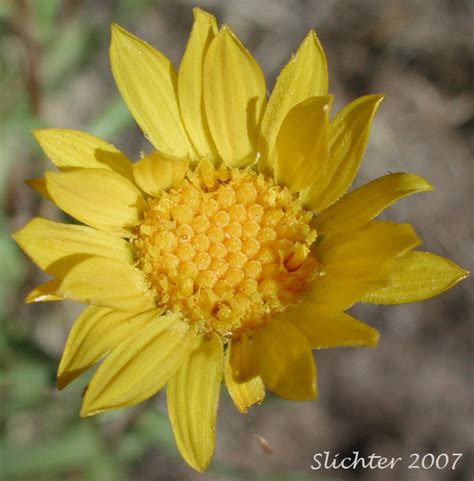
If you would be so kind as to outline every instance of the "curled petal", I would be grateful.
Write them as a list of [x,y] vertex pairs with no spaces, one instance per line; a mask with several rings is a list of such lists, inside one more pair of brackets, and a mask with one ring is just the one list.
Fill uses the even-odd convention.
[[233,379],[234,379],[238,382],[242,382],[247,381],[257,375],[256,354],[249,339],[244,333],[239,340],[233,340],[230,344],[228,350],[229,360],[232,370]]
[[323,313],[316,310],[310,305],[302,304],[281,314],[281,318],[292,322],[305,335],[313,349],[344,347],[374,347],[378,344],[379,334],[375,329],[343,312]]
[[403,254],[419,245],[421,241],[409,224],[398,224],[380,221],[373,221],[357,230],[332,235],[323,240],[317,247],[317,257],[321,260],[323,271],[330,275],[356,279],[371,275],[379,271],[385,262]]
[[368,95],[358,99],[344,107],[330,123],[329,132],[329,160],[325,173],[311,186],[301,194],[302,201],[307,207],[317,211],[321,211],[333,204],[344,194],[352,183],[359,168],[369,135],[371,122],[383,98],[383,95]]
[[25,303],[28,304],[38,302],[48,302],[64,300],[62,296],[58,294],[58,289],[60,285],[60,279],[53,279],[36,287],[31,291],[28,294],[25,299]]
[[142,190],[148,194],[157,197],[161,194],[161,192],[176,186],[184,179],[188,164],[186,160],[174,158],[157,152],[154,152],[137,161],[133,166],[133,173],[135,180]]
[[259,167],[262,172],[268,173],[272,170],[276,138],[283,122],[289,111],[296,105],[312,97],[319,96],[326,96],[328,92],[328,75],[325,54],[315,32],[311,30],[307,35],[297,50],[280,73],[272,92],[263,118],[259,146],[259,151],[262,156],[259,162]]
[[285,185],[293,192],[297,192],[307,187],[317,180],[324,171],[328,160],[328,113],[333,98],[325,96],[326,97],[312,97],[296,106],[288,113],[283,122],[276,140],[276,150],[274,166],[275,180],[281,185]]
[[233,372],[233,369],[231,365],[229,352],[226,357],[224,373],[226,386],[235,406],[241,413],[245,413],[248,409],[248,408],[257,403],[260,404],[263,400],[265,396],[265,390],[263,382],[260,376],[257,375],[243,382],[236,382]]
[[266,326],[258,331],[254,337],[255,349],[258,353],[257,360],[259,373],[265,385],[275,394],[283,398],[291,400],[307,400],[316,398],[316,368],[309,344],[304,334],[290,323],[276,320],[271,322]]

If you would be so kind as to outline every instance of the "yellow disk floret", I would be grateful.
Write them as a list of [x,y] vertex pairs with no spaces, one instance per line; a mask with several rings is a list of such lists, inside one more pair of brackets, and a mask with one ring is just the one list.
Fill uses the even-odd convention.
[[316,238],[316,231],[309,226],[313,214],[303,209],[286,188],[277,185],[271,180],[250,170],[229,169],[222,167],[216,170],[209,162],[201,162],[194,170],[190,169],[179,186],[163,193],[159,198],[148,198],[149,209],[145,213],[134,241],[138,261],[156,295],[157,303],[168,310],[182,313],[189,322],[199,322],[205,331],[218,333],[225,337],[238,337],[242,331],[251,331],[266,321],[269,314],[278,312],[296,301],[308,282],[316,274],[315,261],[309,249]]

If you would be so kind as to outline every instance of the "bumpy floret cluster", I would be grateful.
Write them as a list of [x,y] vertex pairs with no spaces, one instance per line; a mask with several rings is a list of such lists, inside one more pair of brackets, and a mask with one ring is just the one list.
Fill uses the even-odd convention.
[[148,198],[149,209],[145,214],[134,242],[138,261],[156,295],[157,303],[168,310],[183,313],[188,322],[200,322],[204,330],[218,332],[225,337],[236,337],[243,331],[250,331],[265,322],[269,314],[279,311],[296,300],[316,271],[314,258],[309,248],[316,238],[316,231],[309,226],[313,214],[303,209],[288,190],[277,185],[271,180],[250,170],[229,169],[222,167],[216,170],[210,163],[202,162],[194,169],[189,169],[179,186],[165,192],[158,198]]

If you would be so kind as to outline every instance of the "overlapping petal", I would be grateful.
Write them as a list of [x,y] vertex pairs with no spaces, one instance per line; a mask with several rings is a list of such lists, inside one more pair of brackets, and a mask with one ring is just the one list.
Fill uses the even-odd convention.
[[[28,184],[86,226],[67,225],[36,217],[13,237],[37,265],[55,278],[33,289],[25,302],[72,300],[88,304],[70,332],[58,372],[58,386],[60,390],[105,356],[84,394],[81,417],[142,402],[167,384],[168,411],[178,450],[189,465],[202,473],[213,455],[216,420],[222,376],[236,408],[242,413],[265,398],[265,387],[282,398],[305,401],[317,397],[316,368],[311,350],[347,346],[375,347],[379,337],[378,331],[343,312],[358,301],[380,304],[394,304],[426,299],[445,291],[467,276],[467,272],[447,259],[429,253],[411,251],[421,242],[410,225],[373,221],[381,211],[406,195],[432,190],[431,184],[416,174],[390,173],[346,194],[360,166],[373,118],[383,95],[365,95],[343,108],[331,122],[327,117],[333,99],[328,94],[328,76],[325,55],[314,31],[309,33],[279,75],[267,105],[265,81],[259,65],[226,25],[219,32],[215,17],[195,7],[193,28],[177,75],[168,58],[118,25],[113,25],[110,57],[114,78],[128,108],[156,150],[133,165],[117,148],[89,134],[67,129],[40,129],[33,132],[41,147],[60,172],[47,172],[44,179],[30,179]],[[174,202],[162,192],[178,188],[185,178],[187,185],[202,186],[205,194],[226,181],[240,180],[234,170],[214,169],[222,162],[228,167],[260,170],[261,176],[249,170],[243,174],[243,188],[233,192],[240,202],[251,204],[255,198],[245,175],[253,175],[257,182],[267,182],[270,188],[256,194],[271,203],[280,186],[298,194],[277,215],[302,207],[317,214],[305,228],[318,230],[318,241],[302,249],[312,257],[317,271],[291,284],[297,298],[276,314],[271,301],[264,305],[265,318],[260,326],[253,312],[247,316],[245,304],[229,323],[226,316],[238,301],[235,297],[214,326],[214,297],[224,303],[234,294],[244,296],[244,288],[212,290],[201,282],[202,303],[209,301],[210,309],[196,319],[184,319],[173,299],[157,298],[160,284],[181,281],[172,276],[153,279],[148,270],[165,263],[133,249],[137,233],[151,233],[142,250],[162,249],[152,223],[163,221],[149,210],[157,199]],[[232,192],[217,198],[220,208],[233,201]],[[257,237],[259,241],[280,233],[278,225]],[[270,214],[262,218],[261,226],[280,222]],[[281,288],[269,268],[269,287]],[[237,221],[224,235],[243,230]],[[236,255],[230,264],[239,267],[245,264]],[[222,251],[215,242],[206,252]],[[279,259],[288,260],[277,243]],[[230,222],[231,216],[221,215],[219,222]],[[184,254],[194,259],[194,246]],[[170,206],[168,219],[178,217]],[[193,293],[192,284],[179,292]],[[284,296],[274,295],[274,299],[285,304]],[[282,202],[288,192],[283,190],[278,200]],[[213,238],[217,238],[222,230],[215,228]],[[231,218],[242,217],[236,208]],[[247,217],[253,205],[242,210]],[[143,219],[151,222],[138,229]],[[169,255],[171,265],[178,256]]]
[[162,54],[147,43],[136,37],[115,23],[112,27],[112,37],[110,49],[110,60],[114,77],[118,88],[130,112],[144,132],[145,137],[161,152],[181,158],[185,158],[193,155],[193,149],[188,139],[182,122],[177,99],[177,75],[170,61]]
[[56,279],[52,279],[36,287],[31,291],[27,295],[24,302],[28,304],[38,302],[46,302],[57,301],[64,300],[62,296],[58,294],[58,289],[60,284],[60,280]]
[[309,303],[314,305],[314,309],[321,312],[333,312],[344,311],[360,300],[366,293],[383,288],[388,285],[388,274],[384,269],[380,269],[372,274],[365,277],[353,278],[346,278],[333,275],[322,275],[313,280],[309,283],[308,290],[305,296],[305,302]]
[[132,313],[94,306],[89,306],[81,314],[75,322],[69,334],[57,373],[57,388],[62,389],[92,366],[105,355],[111,351],[122,342],[135,334],[152,322],[163,322],[163,326],[167,326],[167,318],[159,319],[161,310],[153,309],[143,312]]
[[47,199],[52,202],[54,202],[47,190],[46,183],[46,181],[44,177],[40,178],[33,178],[27,179],[25,180],[25,184],[32,188],[34,190],[46,199]]
[[13,235],[14,239],[33,261],[42,269],[53,276],[60,277],[81,260],[89,256],[100,256],[118,260],[130,264],[134,262],[134,253],[130,243],[114,235],[98,231],[90,227],[59,223],[38,217],[33,219],[24,227]]
[[291,322],[306,336],[312,349],[343,347],[374,347],[378,344],[379,335],[378,331],[364,323],[343,312],[337,312],[327,313],[319,312],[310,305],[306,304],[302,304],[285,312],[280,316],[284,319]]
[[203,69],[204,59],[211,43],[217,34],[218,28],[216,20],[214,16],[198,8],[193,9],[194,20],[189,39],[180,66],[178,76],[178,92],[180,109],[185,127],[192,142],[199,156],[217,163],[219,158],[209,127],[205,112],[203,93]]
[[228,26],[224,26],[216,37],[212,41],[205,56],[203,75],[204,103],[210,130],[218,151],[223,160],[228,166],[239,167],[253,163],[256,159],[257,142],[262,111],[265,105],[266,90],[264,77],[257,63],[233,33]]
[[229,360],[232,371],[233,379],[240,383],[251,379],[257,375],[256,354],[247,335],[245,333],[237,340],[233,340],[229,345],[228,350]]
[[358,98],[342,109],[330,123],[329,144],[329,160],[325,173],[301,195],[302,202],[308,207],[317,211],[321,211],[336,202],[347,190],[352,183],[360,165],[367,142],[372,119],[383,97],[382,95],[369,95]]
[[59,169],[64,171],[75,168],[86,168],[112,170],[132,180],[132,165],[125,155],[112,145],[96,137],[81,131],[66,129],[57,129],[49,128],[47,129],[37,129],[33,130],[33,135],[47,156]]
[[222,342],[218,334],[213,334],[208,337],[203,337],[199,345],[182,365],[176,375],[170,381],[167,388],[167,395],[168,411],[177,446],[182,456],[189,465],[201,473],[207,468],[214,450],[215,429],[220,387],[222,379],[224,354]]
[[260,376],[257,375],[243,382],[236,382],[230,360],[229,352],[227,352],[224,371],[224,376],[227,389],[237,409],[242,413],[247,412],[248,408],[257,403],[260,404],[263,400],[265,396],[265,390],[263,382]]
[[272,170],[276,138],[283,122],[289,111],[295,106],[311,97],[320,96],[326,96],[328,92],[328,76],[326,59],[320,43],[314,31],[310,31],[289,61],[279,74],[268,103],[262,122],[261,134],[259,142],[259,151],[262,156],[259,162],[260,171],[268,174]]
[[141,220],[141,214],[145,208],[146,204],[138,188],[122,176],[114,172],[98,169],[77,169],[72,171],[60,173],[50,172],[45,172],[46,187],[52,199],[63,211],[89,226],[123,236],[130,236],[131,228]]
[[419,245],[421,241],[410,224],[398,224],[381,221],[372,221],[365,226],[353,231],[336,234],[327,237],[316,247],[318,258],[322,264],[322,269],[329,275],[341,277],[359,279],[373,274],[379,271],[385,262],[403,254]]
[[174,158],[157,152],[154,152],[142,158],[133,165],[133,173],[135,180],[142,190],[149,195],[157,197],[165,190],[177,186],[184,178],[188,165],[186,160]]
[[449,289],[470,274],[448,259],[428,252],[413,251],[391,261],[386,265],[390,275],[390,282],[387,286],[364,295],[362,301],[377,304],[398,304],[424,300],[435,296]]
[[161,318],[156,322],[152,322],[116,347],[106,358],[102,363],[86,389],[81,410],[81,417],[90,416],[108,410],[136,404],[150,397],[160,390],[177,371],[188,356],[196,341],[195,329],[189,326],[187,322],[180,320],[175,313]]
[[254,339],[255,349],[258,353],[257,360],[259,373],[265,385],[275,394],[283,398],[291,400],[307,400],[316,398],[316,368],[309,344],[303,333],[290,323],[275,320],[256,332]]
[[276,140],[274,167],[274,176],[278,184],[287,186],[291,192],[297,192],[316,182],[326,167],[329,152],[328,147],[328,127],[329,123],[328,116],[332,98],[327,96],[312,97],[294,107],[289,111],[282,124]]
[[64,298],[104,307],[108,307],[131,312],[141,311],[153,308],[155,305],[150,293],[142,271],[129,264],[103,257],[91,257],[71,267],[59,284],[57,293]]

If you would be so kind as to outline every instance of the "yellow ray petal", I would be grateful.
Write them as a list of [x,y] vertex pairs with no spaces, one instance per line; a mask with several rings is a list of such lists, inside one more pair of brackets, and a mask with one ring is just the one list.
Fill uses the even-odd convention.
[[317,180],[324,170],[328,159],[328,114],[333,97],[324,97],[312,97],[292,108],[284,119],[276,140],[276,152],[274,164],[274,175],[277,182],[288,187],[290,191],[297,192],[307,187]]
[[33,135],[49,159],[61,170],[67,170],[73,168],[86,168],[112,170],[132,180],[132,165],[125,155],[112,145],[102,140],[87,133],[80,131],[65,129],[33,129]]
[[339,347],[354,347],[358,346],[367,347],[374,347],[378,344],[379,334],[377,330],[343,312],[325,313],[319,312],[309,305],[302,304],[281,314],[282,318],[293,323],[306,337],[310,344],[312,349],[330,348]]
[[322,264],[322,268],[326,273],[346,278],[360,278],[378,272],[384,263],[393,258],[401,255],[419,245],[421,241],[410,224],[398,224],[380,221],[372,221],[363,227],[353,231],[336,234],[326,237],[317,247],[317,256]]
[[230,364],[232,368],[233,378],[238,382],[243,382],[249,380],[257,375],[257,371],[255,353],[247,336],[244,333],[239,340],[233,340],[230,344],[228,349]]
[[211,42],[217,34],[218,28],[215,17],[199,8],[193,8],[194,22],[178,73],[178,93],[180,109],[187,132],[199,156],[214,162],[218,162],[218,154],[211,135],[204,109],[203,88],[203,65],[205,56]]
[[329,234],[354,230],[366,224],[378,215],[383,210],[398,200],[411,194],[433,190],[432,185],[423,178],[414,174],[406,173],[391,173],[374,180],[347,194],[315,218],[314,225],[320,234]]
[[188,165],[187,160],[178,159],[173,157],[167,156],[158,152],[154,152],[141,159],[133,165],[133,172],[135,180],[143,191],[152,196],[159,196],[162,191],[166,190],[178,185],[184,178]]
[[296,52],[288,62],[279,75],[269,100],[263,120],[259,145],[259,151],[262,155],[259,167],[262,172],[269,173],[273,165],[273,156],[276,138],[283,122],[289,111],[296,105],[314,96],[326,96],[328,92],[328,76],[326,60],[324,52],[314,31],[310,31],[301,44]]
[[45,172],[47,189],[55,203],[65,212],[80,221],[95,228],[123,236],[130,235],[130,227],[136,225],[141,219],[141,212],[145,209],[146,205],[138,189],[129,181],[120,175],[110,171],[95,169],[81,169],[63,173]]
[[112,27],[112,36],[110,48],[110,60],[114,77],[118,88],[129,110],[143,131],[148,140],[161,152],[181,158],[185,158],[193,151],[183,127],[177,101],[176,90],[177,77],[173,66],[165,56],[145,42],[139,39],[115,23]]
[[24,227],[12,236],[29,257],[42,269],[53,276],[62,277],[70,267],[87,256],[93,255],[107,257],[127,263],[134,263],[134,254],[131,244],[115,236],[84,226],[59,223],[38,217],[33,219]]
[[390,273],[390,284],[382,289],[367,293],[361,301],[377,304],[397,304],[424,300],[435,296],[449,289],[470,274],[448,259],[431,253],[414,251],[387,263],[387,268]]
[[205,58],[203,75],[204,101],[206,114],[213,139],[220,155],[228,166],[238,167],[250,164],[256,159],[256,145],[262,111],[265,104],[265,80],[258,64],[227,26],[224,26],[211,43]]
[[63,298],[105,307],[109,307],[132,312],[146,310],[154,307],[154,303],[148,289],[142,272],[131,265],[115,260],[102,257],[90,257],[71,268],[61,282],[58,292]]
[[136,404],[155,394],[163,387],[176,372],[188,356],[196,341],[195,328],[190,328],[188,323],[178,319],[178,315],[172,314],[160,318],[158,322],[152,322],[120,344],[107,356],[95,374],[87,388],[84,397],[80,415],[84,417],[94,415],[107,410]]
[[53,202],[53,201],[47,190],[45,178],[32,178],[30,179],[26,179],[25,182],[26,184],[45,198]]
[[92,366],[106,354],[149,324],[151,322],[160,322],[159,317],[162,311],[155,309],[135,314],[94,306],[89,306],[82,313],[75,322],[69,334],[57,373],[57,388],[62,389]]
[[29,304],[37,302],[46,302],[63,300],[63,297],[58,294],[57,291],[61,281],[57,279],[53,279],[36,287],[30,292],[28,294],[25,299],[25,303]]
[[254,338],[255,351],[258,352],[257,360],[259,373],[265,385],[275,394],[283,398],[291,400],[307,400],[316,398],[316,368],[309,344],[305,336],[295,327],[291,323],[274,320],[257,332]]
[[383,98],[383,95],[368,95],[357,99],[342,109],[330,123],[329,136],[329,160],[326,171],[315,183],[302,193],[301,200],[308,207],[317,211],[321,211],[336,202],[347,190],[352,183],[357,172],[366,146],[369,134],[371,121]]
[[208,337],[204,337],[199,345],[190,355],[187,361],[183,363],[178,372],[169,382],[167,388],[167,397],[168,411],[177,446],[184,460],[193,468],[200,472],[204,471],[207,467],[213,454],[216,419],[223,368],[223,347],[219,335],[213,334]]
[[247,412],[247,409],[256,403],[260,404],[263,400],[265,396],[265,390],[263,382],[260,376],[256,376],[244,382],[239,383],[234,380],[234,376],[232,372],[232,367],[230,361],[229,351],[228,350],[226,357],[224,372],[226,386],[236,408],[242,413]]
[[347,309],[360,300],[365,294],[374,290],[382,288],[388,284],[388,275],[383,270],[371,276],[360,278],[348,279],[330,275],[325,275],[317,278],[310,283],[307,293],[305,297],[305,302],[313,304],[315,310],[323,312],[329,312],[342,311]]

